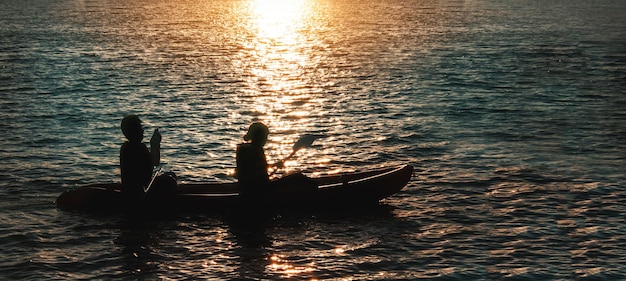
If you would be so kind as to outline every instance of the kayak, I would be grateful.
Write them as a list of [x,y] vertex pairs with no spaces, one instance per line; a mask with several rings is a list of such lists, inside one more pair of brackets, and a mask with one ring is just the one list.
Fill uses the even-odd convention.
[[[292,210],[296,209],[319,210],[334,208],[348,208],[376,204],[381,200],[395,194],[404,188],[410,180],[414,170],[410,164],[399,167],[393,167],[361,172],[345,173],[311,178],[316,184],[318,188],[308,189],[299,188],[297,184],[269,189],[258,201],[264,208]],[[174,193],[167,196],[157,197],[146,196],[138,202],[133,202],[133,208],[171,212],[172,211],[225,211],[244,208],[250,204],[241,198],[237,181],[224,183],[179,183]],[[99,183],[80,187],[64,192],[57,198],[56,203],[59,208],[63,210],[108,212],[128,209],[120,191],[121,183]]]

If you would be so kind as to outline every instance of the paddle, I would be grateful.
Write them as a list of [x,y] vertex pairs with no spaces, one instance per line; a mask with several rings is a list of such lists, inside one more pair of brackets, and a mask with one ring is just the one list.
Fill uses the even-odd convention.
[[274,166],[281,168],[283,167],[285,161],[286,161],[292,157],[300,150],[304,148],[308,148],[312,146],[313,142],[317,139],[322,137],[324,137],[320,135],[306,134],[302,136],[294,143],[294,144],[292,148],[292,152],[286,157],[282,160],[278,162]]
[[148,186],[144,189],[144,197],[148,192],[152,186],[157,176],[160,175],[161,170],[161,166],[159,166],[155,171]]
[[156,178],[161,172],[160,157],[160,143],[162,138],[158,128],[156,128],[150,140],[150,149],[153,165],[158,168],[155,170],[151,180],[149,184],[144,191],[144,196],[149,191],[153,184]]

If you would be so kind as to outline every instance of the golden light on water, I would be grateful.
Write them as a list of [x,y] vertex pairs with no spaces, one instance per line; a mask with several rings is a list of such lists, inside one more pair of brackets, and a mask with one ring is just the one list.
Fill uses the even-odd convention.
[[270,256],[270,263],[268,267],[271,271],[280,273],[288,278],[296,277],[305,273],[314,272],[315,268],[313,263],[305,266],[299,266],[293,265],[276,255]]
[[305,0],[257,0],[250,3],[251,18],[249,26],[254,37],[248,42],[246,58],[251,60],[250,79],[254,82],[260,82],[265,90],[272,91],[288,91],[298,86],[297,74],[299,67],[308,63],[308,57],[301,52],[306,40],[302,33],[308,9]]
[[305,0],[257,0],[252,2],[256,26],[258,30],[258,36],[262,38],[281,39],[295,39],[292,37],[297,36],[296,32],[302,22],[302,18],[305,13]]
[[283,115],[291,113],[289,101],[284,97],[300,92],[306,88],[306,81],[302,76],[303,69],[310,65],[310,58],[306,52],[307,46],[307,41],[305,24],[309,10],[306,0],[257,0],[251,3],[251,10],[252,16],[250,25],[252,33],[255,37],[248,42],[246,59],[250,60],[249,64],[248,83],[251,89],[267,97],[257,103],[257,112],[279,114]]
[[[289,154],[292,146],[299,134],[313,130],[314,125],[309,123],[309,118],[320,106],[312,95],[316,91],[310,75],[316,71],[314,58],[318,56],[314,50],[317,40],[310,30],[316,24],[311,0],[255,0],[250,2],[246,14],[249,38],[239,53],[235,66],[245,80],[245,94],[241,99],[242,105],[249,109],[253,116],[240,116],[251,120],[264,122],[270,129],[270,141],[266,148],[269,163],[274,162]],[[288,173],[291,162],[286,165]]]

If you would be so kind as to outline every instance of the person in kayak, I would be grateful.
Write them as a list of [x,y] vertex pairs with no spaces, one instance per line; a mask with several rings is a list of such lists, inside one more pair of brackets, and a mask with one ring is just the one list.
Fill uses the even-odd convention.
[[255,122],[250,125],[246,134],[243,138],[245,142],[236,146],[236,176],[240,185],[240,189],[241,195],[247,198],[251,198],[260,194],[269,187],[270,183],[268,171],[268,166],[263,147],[268,140],[269,130],[267,126],[259,122]]
[[[236,154],[236,176],[240,185],[240,191],[242,196],[247,199],[254,199],[264,195],[269,189],[284,188],[290,188],[291,190],[310,191],[317,188],[317,184],[302,173],[295,173],[285,176],[280,179],[274,181],[270,181],[268,171],[269,166],[267,162],[263,148],[268,139],[269,131],[268,127],[262,123],[258,122],[254,122],[250,126],[244,138],[245,143],[237,145]],[[270,166],[282,168],[284,161],[280,161]]]
[[121,147],[120,152],[120,166],[122,186],[121,191],[126,198],[142,198],[144,195],[144,191],[148,186],[152,178],[153,167],[159,164],[159,160],[161,136],[157,128],[154,132],[150,140],[151,151],[142,141],[144,132],[141,121],[137,115],[126,115],[121,122],[121,128],[123,133],[127,140]]

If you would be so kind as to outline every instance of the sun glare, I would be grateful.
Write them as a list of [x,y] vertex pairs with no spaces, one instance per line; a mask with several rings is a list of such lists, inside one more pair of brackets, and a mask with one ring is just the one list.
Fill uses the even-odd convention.
[[255,15],[259,36],[276,39],[277,38],[287,38],[295,34],[300,23],[304,10],[304,0],[257,0],[253,2],[253,10]]
[[[307,38],[306,23],[310,7],[307,0],[256,0],[250,3],[250,31],[254,35],[242,51],[241,58],[245,67],[247,81],[250,86],[249,90],[255,93],[257,104],[255,108],[257,112],[271,114],[275,110],[292,118],[296,115],[302,115],[302,113],[293,113],[281,103],[282,96],[297,93],[306,87],[306,82],[302,77],[302,71],[311,63],[309,55],[306,51],[310,43]],[[277,101],[273,103],[268,101]]]
[[[267,159],[279,159],[291,153],[291,147],[300,133],[312,130],[311,118],[319,107],[320,98],[312,96],[320,92],[315,83],[315,75],[319,58],[319,40],[311,30],[324,23],[318,21],[318,6],[314,0],[251,0],[242,11],[241,19],[245,19],[248,28],[245,41],[233,61],[235,71],[245,78],[239,99],[242,105],[251,113],[250,118],[264,123],[270,127],[270,141],[266,147]],[[289,172],[291,162],[283,170]]]

